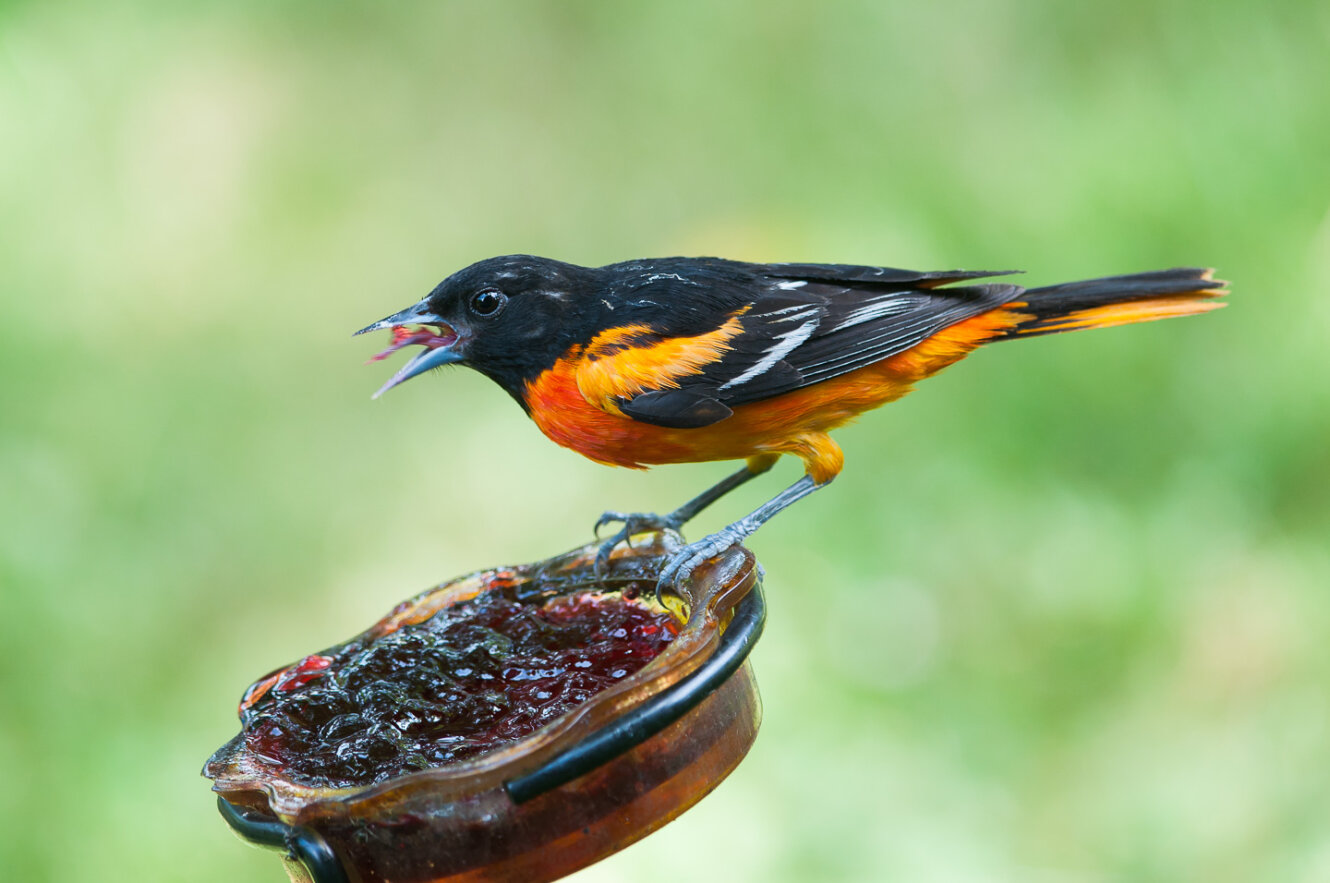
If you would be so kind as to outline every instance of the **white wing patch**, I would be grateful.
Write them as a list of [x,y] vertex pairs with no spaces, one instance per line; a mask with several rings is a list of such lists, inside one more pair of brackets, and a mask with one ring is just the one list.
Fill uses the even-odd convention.
[[872,299],[847,314],[831,331],[837,331],[878,318],[908,311],[918,306],[921,302],[921,298],[891,294]]
[[[811,307],[807,304],[797,304],[773,310],[765,311],[757,315],[763,317],[784,316],[784,318],[774,320],[780,322],[801,321],[817,311],[817,307]],[[793,313],[796,315],[784,315]]]
[[[797,327],[775,337],[775,341],[771,347],[767,349],[759,361],[743,373],[721,385],[719,389],[724,390],[747,382],[763,374],[811,336],[819,325],[820,317],[815,309],[809,311],[813,315]],[[790,321],[807,316],[807,312],[778,321]]]

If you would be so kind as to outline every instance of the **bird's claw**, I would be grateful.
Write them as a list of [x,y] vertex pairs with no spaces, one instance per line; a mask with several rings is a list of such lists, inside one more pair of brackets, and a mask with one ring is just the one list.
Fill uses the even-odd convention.
[[606,511],[602,513],[593,526],[593,533],[596,538],[599,538],[601,529],[606,525],[616,521],[623,522],[627,525],[628,520],[634,516],[630,513],[625,513],[614,511]]
[[594,534],[599,540],[601,528],[612,522],[621,522],[624,527],[601,543],[594,562],[594,572],[597,580],[603,583],[606,576],[611,553],[620,543],[628,543],[632,535],[653,530],[677,530],[681,525],[681,520],[672,516],[663,516],[652,513],[626,513],[614,511],[606,511],[598,518],[593,527]]
[[666,591],[672,591],[677,595],[682,584],[698,566],[742,542],[748,535],[734,525],[730,525],[696,542],[683,547],[671,557],[661,571],[656,584],[656,601],[663,604],[663,596]]
[[673,515],[661,515],[653,513],[626,513],[614,511],[605,511],[597,520],[593,528],[594,533],[598,538],[601,529],[607,524],[620,521],[625,527],[615,535],[623,539],[634,534],[652,530],[678,529],[682,525],[682,520]]

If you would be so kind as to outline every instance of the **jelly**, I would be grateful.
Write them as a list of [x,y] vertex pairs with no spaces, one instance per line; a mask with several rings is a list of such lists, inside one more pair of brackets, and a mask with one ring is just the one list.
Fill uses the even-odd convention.
[[420,622],[404,624],[386,633],[372,632],[268,676],[249,690],[241,704],[244,743],[255,758],[293,781],[317,787],[339,788],[368,785],[411,772],[472,758],[517,741],[645,666],[677,637],[680,626],[667,611],[617,593],[579,592],[533,603],[498,585],[465,602],[445,608]]

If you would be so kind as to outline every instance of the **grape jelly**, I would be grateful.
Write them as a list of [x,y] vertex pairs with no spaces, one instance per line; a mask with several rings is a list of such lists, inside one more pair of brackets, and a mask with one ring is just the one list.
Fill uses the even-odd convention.
[[522,738],[642,668],[674,639],[680,627],[668,611],[615,593],[582,592],[531,603],[495,587],[419,622],[403,624],[386,634],[372,632],[271,674],[251,687],[240,705],[245,744],[254,757],[293,781],[319,787],[360,787],[407,773],[477,757]]

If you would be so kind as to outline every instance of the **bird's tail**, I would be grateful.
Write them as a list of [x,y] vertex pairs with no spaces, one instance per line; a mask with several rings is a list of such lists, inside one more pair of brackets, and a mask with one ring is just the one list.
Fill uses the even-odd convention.
[[1005,308],[1022,314],[1021,320],[994,339],[998,340],[1019,338],[1089,328],[1100,328],[1199,313],[1225,306],[1214,299],[1227,293],[1224,282],[1212,279],[1212,270],[1199,268],[1177,268],[1162,271],[1094,279],[1027,290]]

